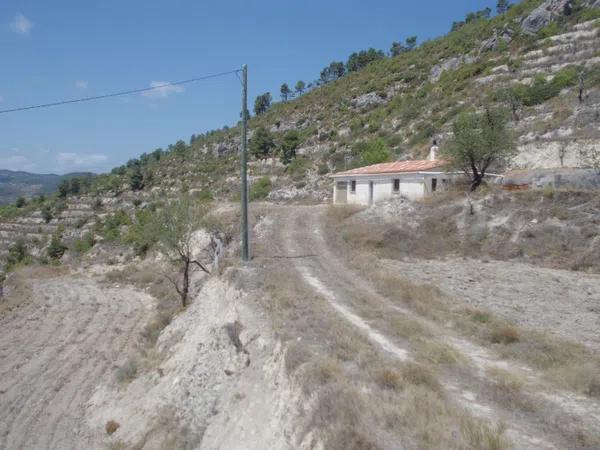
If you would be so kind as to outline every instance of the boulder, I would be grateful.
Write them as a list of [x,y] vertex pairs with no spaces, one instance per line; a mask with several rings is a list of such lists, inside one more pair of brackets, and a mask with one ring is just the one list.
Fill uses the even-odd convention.
[[508,28],[506,28],[499,32],[495,31],[493,36],[486,40],[482,41],[479,49],[479,53],[482,53],[498,49],[498,48],[501,43],[508,44],[513,40],[514,31]]
[[352,100],[352,105],[357,108],[364,108],[373,105],[384,103],[385,101],[381,96],[374,92],[371,92],[364,94],[357,97]]
[[450,70],[457,70],[462,66],[466,64],[471,64],[477,61],[476,57],[468,55],[463,55],[465,56],[455,57],[447,60],[435,66],[431,69],[429,78],[430,82],[437,82],[440,78],[443,72]]
[[521,25],[523,31],[528,34],[536,34],[541,29],[546,26],[559,17],[571,14],[573,6],[572,0],[547,0],[531,12],[523,21]]

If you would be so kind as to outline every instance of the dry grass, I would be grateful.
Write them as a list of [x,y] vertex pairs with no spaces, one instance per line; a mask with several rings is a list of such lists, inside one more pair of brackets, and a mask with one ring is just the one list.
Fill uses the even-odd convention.
[[[383,243],[374,244],[380,237],[365,224],[352,219],[345,222],[332,219],[331,211],[327,211],[327,231],[330,243],[348,261],[370,260],[371,270],[365,273],[379,294],[443,326],[451,324],[454,330],[467,338],[474,339],[484,346],[492,346],[501,357],[521,362],[541,371],[542,375],[555,384],[600,399],[600,357],[582,345],[541,333],[523,329],[496,316],[489,311],[475,310],[454,301],[449,302],[435,286],[418,285],[381,266],[374,267],[372,261],[375,255],[389,255],[390,251],[397,252],[398,246],[407,244],[392,244],[382,251]],[[554,205],[566,207],[570,211],[593,213],[599,201],[588,192],[576,191],[553,191],[550,199],[543,197],[540,192],[523,192],[510,196],[500,193],[484,196],[484,200],[496,207],[515,208],[514,204],[523,209],[539,203],[541,197],[547,202],[552,201]],[[427,331],[412,330],[407,335],[413,335],[413,345],[423,361],[435,364],[460,362],[460,355],[456,355],[450,350],[444,352],[434,340],[427,344]],[[338,237],[350,229],[354,238],[363,234],[372,236],[351,245]],[[432,235],[431,241],[436,242],[445,234]],[[415,340],[414,336],[420,336],[422,340]],[[449,218],[443,212],[441,217]]]
[[[589,225],[600,223],[600,200],[595,192],[564,189],[536,190],[512,193],[489,189],[472,195],[475,213],[471,216],[465,194],[454,192],[441,193],[414,204],[414,211],[410,217],[419,223],[416,227],[405,226],[402,222],[367,221],[354,216],[358,209],[346,207],[331,207],[326,214],[330,241],[340,241],[350,249],[363,252],[373,252],[379,257],[392,259],[410,256],[427,259],[433,259],[449,255],[473,257],[490,257],[501,260],[520,259],[540,266],[600,272],[600,247],[591,248],[590,243],[600,235],[598,227]],[[498,224],[491,225],[496,220]]]
[[[301,389],[310,412],[306,418],[305,431],[315,430],[326,449],[379,449],[397,446],[405,448],[461,449],[471,448],[502,449],[511,447],[503,436],[503,429],[491,427],[486,423],[470,416],[446,398],[443,388],[435,374],[437,369],[429,364],[416,362],[402,363],[380,352],[364,334],[333,312],[327,302],[290,275],[293,271],[279,263],[267,267],[268,274],[263,289],[266,295],[260,296],[262,306],[270,312],[276,333],[287,343],[285,365],[289,375]],[[446,364],[460,358],[450,347],[435,343],[426,330],[416,323],[394,314],[396,325],[402,329],[397,335],[401,338],[422,340],[423,347],[428,349],[430,359]]]
[[418,357],[429,363],[446,365],[450,365],[459,363],[464,364],[466,361],[465,357],[457,350],[452,346],[444,342],[439,342],[438,340],[430,339],[420,339],[415,344]]
[[514,326],[495,324],[489,332],[489,342],[497,344],[512,344],[518,342],[520,339],[520,333]]
[[11,272],[5,281],[3,289],[4,294],[0,299],[0,314],[7,312],[32,300],[32,281],[58,277],[68,273],[68,268],[64,266],[29,265],[17,267],[13,272]]
[[[544,376],[558,385],[600,399],[600,358],[583,345],[537,332],[523,329],[497,317],[488,311],[476,310],[466,307],[458,307],[452,302],[445,301],[439,291],[432,287],[416,285],[401,277],[391,274],[381,268],[374,272],[372,280],[381,294],[442,325],[453,324],[453,329],[468,338],[473,338],[483,345],[492,345],[501,357],[518,361],[540,370]],[[439,344],[432,340],[433,344],[417,346],[419,353],[430,362],[442,363],[446,359],[450,363],[461,362],[460,355],[454,356],[452,349],[440,353]]]
[[510,410],[519,409],[523,411],[533,411],[535,408],[532,400],[524,391],[525,380],[520,376],[515,373],[496,367],[491,367],[486,370],[486,374],[490,382],[487,387],[486,392],[497,402]]
[[178,449],[187,450],[198,448],[202,440],[204,429],[199,433],[193,432],[189,426],[181,421],[177,409],[173,406],[163,406],[158,412],[154,421],[151,427],[140,440],[130,447],[131,450],[141,450],[146,449],[167,450]]

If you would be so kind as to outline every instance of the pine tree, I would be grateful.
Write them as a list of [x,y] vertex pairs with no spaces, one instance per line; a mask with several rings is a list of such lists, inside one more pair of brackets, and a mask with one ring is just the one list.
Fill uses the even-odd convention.
[[288,83],[285,83],[281,85],[280,92],[281,99],[283,102],[287,102],[292,92],[287,84]]
[[416,48],[417,40],[417,36],[411,36],[406,39],[406,47],[408,51],[414,50],[415,46]]
[[270,93],[268,92],[263,94],[256,97],[254,105],[254,111],[256,115],[262,114],[268,110],[271,105],[272,98]]
[[300,80],[296,83],[295,88],[296,95],[302,95],[304,92],[306,88],[306,85],[304,81]]
[[252,138],[250,139],[249,146],[250,154],[259,159],[267,158],[270,154],[275,145],[273,138],[271,134],[267,129],[263,127],[258,127],[254,133]]
[[508,0],[498,0],[496,8],[497,13],[499,14],[503,14],[507,12],[510,7],[510,4]]

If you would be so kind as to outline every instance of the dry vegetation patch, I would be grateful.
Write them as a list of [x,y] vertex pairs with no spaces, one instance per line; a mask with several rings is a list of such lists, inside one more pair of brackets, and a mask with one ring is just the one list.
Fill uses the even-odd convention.
[[[402,363],[375,348],[366,335],[338,317],[325,300],[316,295],[291,275],[293,269],[280,264],[268,266],[268,276],[263,287],[267,295],[263,296],[263,307],[271,313],[274,328],[287,346],[285,361],[287,372],[299,385],[311,410],[305,424],[306,432],[315,428],[326,449],[374,449],[389,448],[399,445],[410,448],[461,448],[502,449],[510,447],[501,427],[495,428],[480,420],[473,418],[447,398],[433,366],[427,361]],[[444,364],[451,363],[460,358],[450,347],[424,340],[421,344],[429,350],[430,359]],[[426,339],[427,331],[409,321],[402,321],[398,315],[398,326],[409,325],[399,333],[398,338]]]
[[19,307],[32,300],[32,290],[33,284],[36,280],[40,280],[58,277],[68,273],[68,268],[64,266],[42,265],[29,265],[17,267],[6,279],[3,286],[0,283],[0,290],[4,292],[0,297],[0,314],[11,310],[11,309]]
[[413,203],[407,217],[400,213],[396,218],[380,217],[379,206],[369,209],[369,214],[355,214],[357,210],[351,207],[332,207],[327,213],[327,222],[331,238],[342,242],[350,248],[359,251],[373,252],[380,257],[394,259],[409,257],[435,259],[446,256],[488,257],[499,260],[518,260],[549,267],[600,272],[600,199],[595,192],[564,189],[533,190],[507,193],[494,188],[487,188],[468,198],[463,194],[455,191],[443,192],[419,202]]
[[[547,334],[523,329],[487,311],[468,307],[457,299],[448,300],[436,286],[415,284],[380,264],[371,263],[369,271],[361,272],[382,296],[444,326],[450,324],[456,332],[494,350],[502,357],[521,362],[541,371],[545,377],[558,385],[599,399],[600,357],[581,344],[553,337]],[[446,238],[448,230],[432,234],[430,239],[420,240],[415,244],[409,237],[401,238],[401,242],[387,241],[377,232],[381,230],[356,218],[356,211],[347,207],[343,213],[336,208],[330,208],[325,216],[328,241],[347,261],[372,261],[379,256],[389,257],[422,256],[437,247],[436,243]],[[532,191],[508,195],[496,192],[484,195],[480,202],[488,202],[495,208],[511,209],[531,220],[537,214],[541,221],[550,214],[547,209],[549,201],[556,207],[560,206],[569,211],[574,224],[582,225],[585,219],[600,222],[600,199],[588,192],[565,190],[566,191]],[[430,362],[453,361],[452,352],[438,352],[437,345],[421,341],[420,354]],[[452,194],[427,199],[426,206],[437,206],[427,214],[439,214],[443,220],[453,220],[449,210],[454,210],[455,206],[446,207],[443,202],[448,198],[453,199]],[[549,261],[557,246],[563,248],[560,242],[551,246],[542,248],[537,244],[539,253],[546,251],[544,255],[545,261]],[[424,246],[417,253],[407,250],[411,246]],[[411,227],[404,227],[399,233],[412,234]],[[384,224],[389,230],[394,225]],[[347,238],[347,233],[351,233],[352,239]]]

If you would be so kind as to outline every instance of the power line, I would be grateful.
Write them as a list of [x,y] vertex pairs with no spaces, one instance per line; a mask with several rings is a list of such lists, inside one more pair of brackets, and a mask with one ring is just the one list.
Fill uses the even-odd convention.
[[68,104],[85,102],[108,98],[146,92],[165,88],[165,87],[182,85],[227,75],[235,73],[237,75],[241,69],[228,71],[190,79],[174,82],[161,84],[157,86],[123,91],[107,94],[60,101],[49,103],[16,108],[0,110],[0,114],[22,111],[56,106]]

